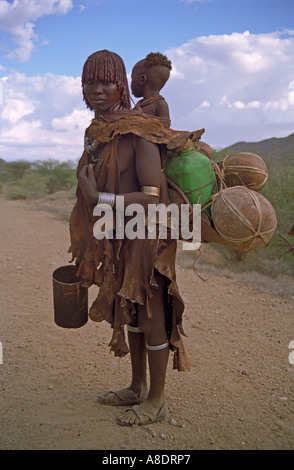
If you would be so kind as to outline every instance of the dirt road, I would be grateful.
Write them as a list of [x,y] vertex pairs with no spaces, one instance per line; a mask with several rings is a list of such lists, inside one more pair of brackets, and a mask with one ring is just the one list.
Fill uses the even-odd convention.
[[[129,358],[118,359],[109,354],[110,326],[105,323],[99,324],[89,321],[82,329],[66,330],[56,326],[53,320],[52,285],[51,275],[55,268],[70,261],[67,251],[69,245],[68,226],[65,221],[57,220],[52,212],[37,210],[33,204],[23,201],[6,201],[3,196],[0,200],[1,216],[1,313],[0,338],[3,354],[0,370],[1,403],[0,414],[0,449],[113,449],[122,450],[265,449],[294,449],[294,366],[289,361],[289,342],[294,339],[294,282],[292,296],[290,283],[284,296],[279,295],[270,287],[261,286],[255,274],[254,282],[236,275],[225,277],[221,272],[207,272],[203,266],[199,268],[205,282],[185,265],[185,259],[179,255],[177,275],[180,290],[186,304],[184,327],[188,335],[184,343],[192,367],[190,372],[173,372],[171,356],[167,376],[166,395],[168,415],[165,421],[146,427],[122,428],[115,423],[115,418],[122,410],[97,403],[97,395],[106,390],[120,388],[129,384]],[[90,298],[95,298],[95,288],[90,288]]]

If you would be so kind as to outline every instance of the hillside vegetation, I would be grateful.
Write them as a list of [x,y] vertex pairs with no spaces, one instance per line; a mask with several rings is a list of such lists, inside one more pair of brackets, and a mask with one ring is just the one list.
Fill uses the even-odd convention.
[[216,153],[217,156],[225,154],[229,154],[246,151],[254,153],[261,156],[266,162],[272,158],[274,159],[276,163],[280,163],[283,165],[285,161],[292,158],[292,163],[293,165],[294,151],[294,133],[284,138],[272,138],[268,139],[258,142],[240,142],[235,144]]
[[[287,234],[294,223],[294,134],[284,138],[273,138],[253,143],[240,142],[218,152],[214,151],[214,160],[219,161],[230,155],[240,152],[252,152],[263,158],[268,168],[269,176],[267,183],[261,192],[272,204],[277,214],[278,224],[276,232],[267,246],[263,247],[256,251],[245,253],[237,252],[231,249],[216,245],[216,249],[222,253],[227,264],[232,265],[234,269],[243,270],[254,270],[274,277],[282,274],[294,276],[294,237]],[[0,190],[9,199],[23,199],[32,200],[52,197],[58,192],[63,192],[65,197],[73,199],[75,195],[76,181],[76,162],[60,162],[56,160],[51,160],[31,162],[25,161],[6,162],[0,159]],[[68,217],[68,210],[65,217]]]
[[1,191],[5,194],[8,199],[38,199],[50,195],[59,191],[67,191],[73,189],[76,185],[76,171],[74,162],[61,162],[49,159],[50,160],[32,162],[24,161],[5,162],[4,160],[0,160],[0,184]]

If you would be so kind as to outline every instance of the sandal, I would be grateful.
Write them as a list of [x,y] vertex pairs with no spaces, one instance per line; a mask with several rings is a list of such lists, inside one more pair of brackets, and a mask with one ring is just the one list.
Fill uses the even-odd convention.
[[[115,391],[110,391],[98,397],[98,401],[104,405],[115,406],[126,406],[139,404],[143,402],[147,395],[147,393],[142,394],[140,393],[136,393],[130,389],[126,388],[121,390]],[[105,398],[110,394],[114,394],[112,401],[106,401]]]
[[[142,409],[140,406],[136,405],[131,408],[126,410],[123,414],[123,415],[117,417],[116,420],[117,424],[124,426],[132,426],[136,425],[141,426],[150,424],[161,421],[165,419],[167,410],[166,405],[167,404],[163,403],[156,416],[151,415],[149,411]],[[136,416],[139,420],[139,423],[131,423],[125,422],[121,419],[125,413],[131,411],[136,415]]]

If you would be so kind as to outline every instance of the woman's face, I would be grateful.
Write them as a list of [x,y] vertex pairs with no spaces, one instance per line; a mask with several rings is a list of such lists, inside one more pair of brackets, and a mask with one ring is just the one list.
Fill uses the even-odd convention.
[[90,80],[85,83],[83,88],[85,96],[88,102],[94,110],[98,113],[108,110],[120,101],[120,93],[115,83],[107,83],[102,81],[96,80]]

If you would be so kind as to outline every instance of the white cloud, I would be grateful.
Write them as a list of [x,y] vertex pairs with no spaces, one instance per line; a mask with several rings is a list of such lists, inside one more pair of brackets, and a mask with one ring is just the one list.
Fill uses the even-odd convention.
[[86,8],[86,6],[82,4],[80,4],[79,7],[78,13],[82,13]]
[[[7,127],[2,129],[1,135],[1,139],[2,143],[5,143],[17,145],[27,145],[34,146],[34,138],[36,135],[36,131],[41,130],[42,132],[42,125],[41,121],[37,120],[28,121],[22,120],[18,122],[12,127]],[[21,150],[19,154],[15,155],[15,159],[18,159],[24,157],[24,155]]]
[[[79,135],[83,134],[85,129],[84,126],[86,122],[88,122],[90,116],[89,111],[80,109],[74,109],[71,113],[67,115],[60,118],[54,118],[52,121],[53,128],[58,131],[78,131]],[[80,144],[80,142],[77,143]]]
[[3,107],[2,114],[3,119],[6,120],[12,124],[14,124],[20,120],[25,116],[29,115],[30,114],[34,111],[34,107],[33,104],[24,97],[23,99],[19,98],[14,98],[10,100],[9,104],[7,104]]
[[243,33],[233,33],[229,35],[216,35],[204,36],[193,39],[179,47],[165,51],[177,73],[171,76],[169,81],[161,92],[169,103],[173,128],[192,130],[205,127],[206,131],[202,139],[216,147],[223,147],[234,143],[239,140],[252,141],[271,137],[285,136],[293,132],[293,105],[290,84],[294,78],[294,31],[264,34],[254,34],[247,31]]
[[34,21],[46,15],[56,15],[68,13],[73,7],[72,0],[14,0],[10,2],[6,0],[0,0],[0,28],[10,33],[16,46],[15,50],[10,52],[9,56],[14,57],[21,61],[27,61],[30,57],[37,37],[34,32]]
[[52,74],[28,77],[24,74],[14,73],[3,83],[3,104],[0,108],[0,124],[1,158],[8,160],[14,160],[23,158],[29,160],[52,158],[62,160],[78,160],[82,151],[84,130],[89,124],[93,116],[83,103],[80,77],[57,76]]
[[200,105],[199,107],[202,108],[209,108],[211,105],[209,101],[203,101]]
[[247,103],[245,103],[239,100],[237,100],[232,103],[231,103],[226,95],[225,94],[219,102],[220,105],[223,105],[228,107],[229,108],[242,109],[255,108],[259,108],[261,104],[258,100],[251,101]]
[[[294,31],[283,35],[278,33],[254,35],[249,33],[202,37],[191,40],[180,47],[165,52],[172,61],[173,70],[169,80],[161,92],[169,104],[173,129],[193,130],[205,127],[203,140],[215,148],[227,146],[241,140],[246,141],[255,141],[273,137],[282,137],[294,132],[293,125],[294,97]],[[30,160],[50,158],[62,160],[77,160],[82,153],[84,130],[89,124],[93,116],[82,101],[81,78],[76,77],[47,74],[29,77],[22,73],[15,72],[6,75],[5,79],[1,80],[3,101],[0,107],[0,157],[9,160],[24,158]]]
[[289,83],[289,87],[290,91],[289,89],[288,99],[291,104],[294,104],[294,91],[291,90],[294,88],[294,80],[293,80]]

